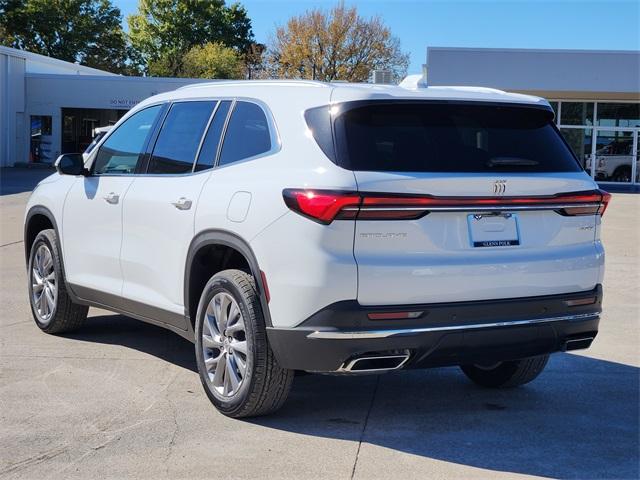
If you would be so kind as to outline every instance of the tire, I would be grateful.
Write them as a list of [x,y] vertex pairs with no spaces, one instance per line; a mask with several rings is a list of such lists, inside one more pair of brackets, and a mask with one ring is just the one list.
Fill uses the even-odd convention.
[[67,291],[66,284],[56,233],[54,229],[42,230],[36,237],[31,247],[28,269],[28,288],[30,304],[33,317],[37,326],[46,333],[55,334],[69,332],[79,329],[87,318],[88,306],[74,304]]
[[283,405],[289,393],[295,372],[279,366],[267,339],[266,329],[259,298],[253,277],[241,270],[225,270],[214,275],[205,286],[198,306],[195,329],[196,341],[196,359],[201,382],[209,399],[222,414],[234,418],[258,416],[273,413]]
[[460,367],[467,377],[480,386],[492,388],[506,388],[519,386],[530,382],[536,378],[544,369],[549,359],[549,355],[543,355],[519,360],[499,362],[496,366],[486,367],[478,365],[464,365]]
[[612,176],[611,181],[619,182],[623,183],[627,183],[631,181],[631,167],[627,166],[617,167]]

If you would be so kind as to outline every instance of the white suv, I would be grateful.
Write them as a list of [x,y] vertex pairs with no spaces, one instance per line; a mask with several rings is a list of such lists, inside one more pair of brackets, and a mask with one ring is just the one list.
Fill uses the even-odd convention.
[[588,347],[597,333],[601,304],[604,255],[599,236],[600,221],[610,197],[585,173],[552,122],[553,111],[544,99],[487,89],[330,84],[300,81],[202,83],[147,99],[122,118],[83,162],[81,155],[64,155],[57,160],[57,172],[39,184],[30,198],[25,219],[25,240],[31,308],[37,325],[47,333],[62,333],[81,326],[90,306],[101,307],[165,327],[193,341],[203,389],[221,413],[234,417],[266,414],[279,408],[285,401],[296,370],[350,374],[457,364],[476,383],[494,388],[527,383],[541,372],[550,353]]

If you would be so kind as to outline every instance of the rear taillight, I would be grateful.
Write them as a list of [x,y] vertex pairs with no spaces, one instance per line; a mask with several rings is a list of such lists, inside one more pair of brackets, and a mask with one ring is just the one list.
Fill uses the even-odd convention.
[[558,213],[567,216],[577,216],[598,214],[603,215],[607,207],[611,197],[610,193],[600,190],[576,194],[563,194],[557,196],[559,201],[566,205],[561,208],[557,209]]
[[377,194],[363,194],[362,201],[357,218],[363,220],[408,220],[420,218],[428,214],[433,198],[427,197],[401,196],[384,196]]
[[600,192],[602,196],[601,200],[602,206],[598,213],[602,216],[605,212],[611,200],[611,194],[605,191],[601,190],[598,192]]
[[611,194],[605,191],[601,191],[602,195],[602,199],[603,207],[601,211],[600,210],[600,215],[603,215],[608,206],[610,202],[612,197]]
[[411,220],[420,218],[432,212],[446,212],[457,211],[480,212],[538,210],[553,210],[564,216],[574,216],[604,214],[611,197],[609,193],[599,190],[583,192],[565,193],[549,196],[515,197],[445,197],[381,194],[364,192],[360,193],[322,190],[286,189],[283,193],[284,201],[290,209],[320,223],[328,224],[337,219],[382,220]]
[[[354,219],[357,214],[357,208],[361,200],[359,195],[355,193],[329,191],[317,190],[319,191],[306,190],[288,189],[283,192],[284,201],[289,208],[320,223],[327,224],[331,223],[335,219]],[[347,210],[347,207],[355,207],[355,210]]]
[[374,195],[370,196],[351,192],[347,192],[320,190],[309,190],[287,189],[283,192],[284,201],[290,209],[322,224],[329,224],[334,220],[354,219],[371,220],[398,220],[417,219],[429,213],[426,204],[427,197],[390,197]]

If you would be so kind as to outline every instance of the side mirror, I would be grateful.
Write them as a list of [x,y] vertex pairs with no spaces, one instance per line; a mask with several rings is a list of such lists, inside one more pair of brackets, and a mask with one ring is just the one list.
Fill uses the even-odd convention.
[[84,159],[82,154],[76,153],[72,153],[70,154],[63,154],[58,157],[54,164],[58,173],[65,175],[79,175],[88,176],[89,172],[84,166]]

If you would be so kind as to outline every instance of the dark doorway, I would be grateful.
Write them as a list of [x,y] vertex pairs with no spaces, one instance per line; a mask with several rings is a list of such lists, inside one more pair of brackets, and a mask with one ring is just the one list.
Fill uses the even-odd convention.
[[114,125],[128,110],[96,109],[88,109],[62,108],[62,128],[61,153],[79,153],[83,152],[93,139],[95,128],[100,127]]

